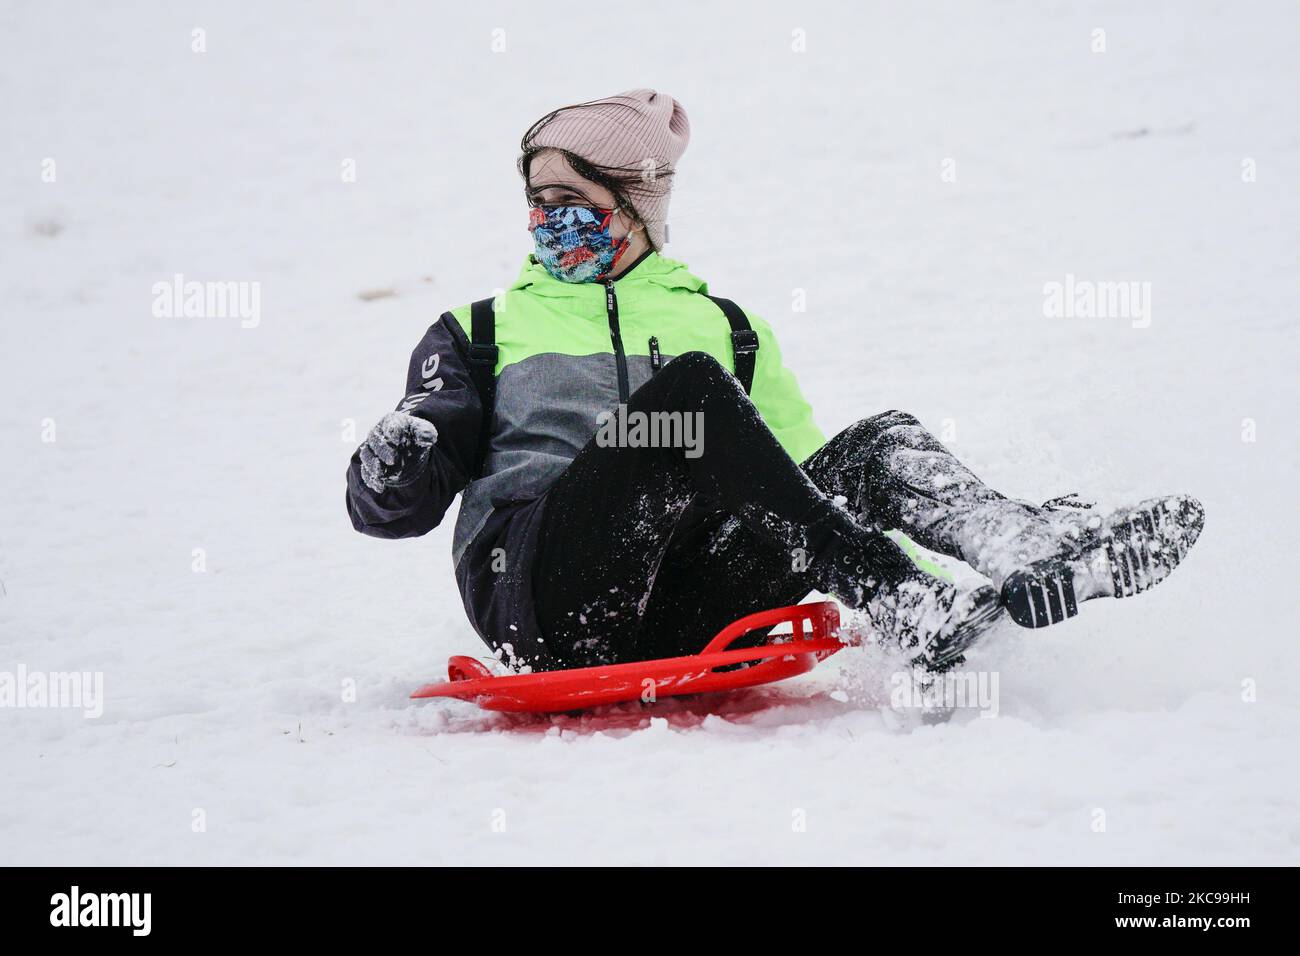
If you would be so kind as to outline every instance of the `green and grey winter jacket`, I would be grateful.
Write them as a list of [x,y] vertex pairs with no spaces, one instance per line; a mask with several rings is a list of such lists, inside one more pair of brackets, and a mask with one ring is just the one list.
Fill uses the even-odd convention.
[[[411,355],[401,410],[434,423],[438,433],[426,476],[410,486],[373,493],[360,478],[359,456],[354,454],[348,473],[348,511],[357,530],[382,538],[422,535],[438,525],[457,493],[464,493],[453,541],[453,556],[464,603],[476,630],[492,645],[535,633],[528,582],[543,494],[597,431],[599,413],[612,411],[652,375],[652,337],[664,362],[689,351],[704,351],[734,371],[731,326],[702,281],[682,264],[652,251],[613,284],[612,298],[602,283],[566,283],[555,279],[529,256],[516,282],[495,300],[496,384],[488,436],[484,439],[483,400],[471,376],[469,353],[470,305],[454,309],[435,320]],[[759,341],[751,397],[764,420],[794,461],[803,461],[825,442],[792,374],[785,366],[769,325],[751,314],[747,316]],[[515,573],[486,568],[497,548]]]

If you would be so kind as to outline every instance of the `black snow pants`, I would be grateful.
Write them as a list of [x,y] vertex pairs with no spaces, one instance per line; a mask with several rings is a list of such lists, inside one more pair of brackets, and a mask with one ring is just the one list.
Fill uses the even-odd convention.
[[733,376],[712,357],[696,352],[679,355],[628,399],[627,420],[639,412],[699,413],[703,439],[700,448],[636,446],[592,439],[547,492],[532,582],[538,621],[553,666],[576,667],[693,653],[730,621],[759,610],[796,603],[819,586],[803,548],[801,521],[837,496],[861,524],[900,529],[927,548],[979,565],[971,531],[1025,507],[986,487],[911,416],[894,410],[865,419],[844,430],[799,466],[785,453]]

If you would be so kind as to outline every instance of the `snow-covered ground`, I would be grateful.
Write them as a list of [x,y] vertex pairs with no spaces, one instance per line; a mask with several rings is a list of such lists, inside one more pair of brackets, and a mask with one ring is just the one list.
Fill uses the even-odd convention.
[[[540,4],[31,2],[0,7],[0,673],[102,672],[103,716],[68,709],[0,708],[0,863],[778,862],[782,863],[1300,863],[1295,555],[1300,204],[1295,3],[1126,3],[612,5],[554,16]],[[436,314],[510,282],[529,246],[514,160],[521,131],[549,107],[637,86],[665,89],[687,105],[695,133],[680,168],[668,252],[773,324],[827,431],[892,406],[913,411],[997,487],[1022,498],[1192,491],[1207,504],[1208,527],[1187,565],[1148,598],[1088,604],[1081,619],[1040,634],[1005,626],[969,663],[999,683],[996,718],[971,709],[910,731],[880,712],[882,661],[848,650],[806,678],[746,694],[553,719],[489,717],[462,703],[406,700],[453,653],[480,653],[451,580],[450,521],[424,540],[385,543],[355,534],[343,511],[344,465],[361,434],[399,399],[408,352]],[[153,285],[184,279],[261,283],[258,319],[156,317]],[[1150,315],[1046,317],[1045,282],[1150,282]]]

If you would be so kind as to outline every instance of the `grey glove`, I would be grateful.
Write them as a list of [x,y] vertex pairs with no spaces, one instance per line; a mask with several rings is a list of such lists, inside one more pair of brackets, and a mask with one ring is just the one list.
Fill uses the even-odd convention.
[[433,446],[437,439],[437,428],[431,423],[403,412],[390,412],[371,431],[359,450],[361,478],[374,493],[382,493],[389,488],[399,488],[413,483],[423,474]]

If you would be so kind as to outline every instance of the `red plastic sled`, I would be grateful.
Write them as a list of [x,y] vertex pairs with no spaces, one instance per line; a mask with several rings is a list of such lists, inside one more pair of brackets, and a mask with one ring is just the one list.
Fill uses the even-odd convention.
[[[839,617],[837,606],[830,601],[778,608],[743,617],[722,630],[699,654],[587,668],[559,670],[519,675],[495,676],[478,660],[464,656],[452,656],[448,666],[449,680],[426,685],[413,692],[412,698],[452,697],[472,702],[488,710],[511,712],[564,712],[614,703],[748,687],[785,679],[808,671],[844,646],[838,639]],[[792,633],[768,635],[768,643],[756,647],[728,650],[732,642],[755,630],[772,627],[790,622]],[[750,666],[719,671],[720,667],[748,662]]]

